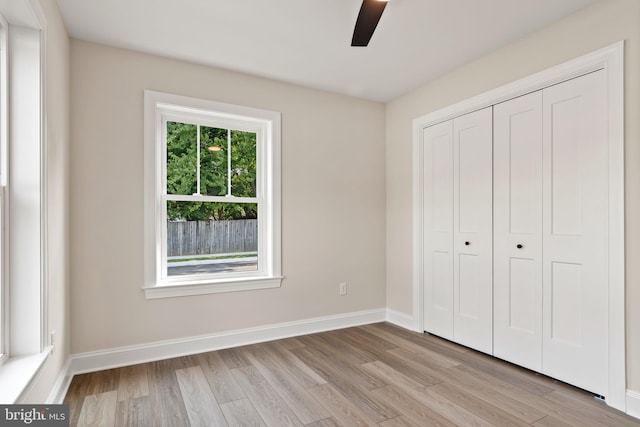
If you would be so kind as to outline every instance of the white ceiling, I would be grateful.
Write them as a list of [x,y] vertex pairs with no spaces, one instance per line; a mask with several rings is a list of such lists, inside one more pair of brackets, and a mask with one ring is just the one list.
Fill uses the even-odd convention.
[[350,40],[362,0],[57,0],[71,37],[224,68],[377,101],[388,101],[549,23],[588,5],[597,0],[390,0],[369,46],[365,48],[350,47]]

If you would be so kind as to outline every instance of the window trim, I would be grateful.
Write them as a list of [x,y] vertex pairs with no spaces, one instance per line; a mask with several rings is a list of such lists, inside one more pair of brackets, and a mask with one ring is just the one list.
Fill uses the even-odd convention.
[[[281,283],[281,228],[280,185],[281,181],[280,144],[281,135],[280,126],[281,114],[277,112],[160,92],[144,90],[144,202],[145,278],[143,289],[147,299],[183,296],[279,287]],[[166,164],[162,125],[168,118],[204,125],[211,124],[226,128],[233,124],[237,127],[259,130],[256,143],[258,188],[256,198],[224,197],[224,201],[259,203],[258,271],[219,275],[194,275],[186,278],[180,277],[163,278],[164,248],[165,201],[164,176]],[[202,201],[214,201],[218,196],[203,196]]]
[[7,156],[8,134],[8,23],[2,14],[0,14],[0,365],[8,358],[9,317],[8,284],[8,250],[7,201],[6,193],[8,192],[7,184],[8,162]]
[[47,51],[47,20],[39,2],[35,0],[16,0],[3,3],[0,8],[7,23],[7,80],[6,90],[7,102],[5,160],[7,164],[5,179],[10,184],[4,195],[5,215],[4,242],[11,245],[11,252],[5,253],[5,331],[5,350],[8,356],[0,366],[0,383],[9,386],[0,388],[0,403],[17,403],[28,394],[54,347],[48,321],[47,210],[47,111],[46,107],[47,77],[46,59]]

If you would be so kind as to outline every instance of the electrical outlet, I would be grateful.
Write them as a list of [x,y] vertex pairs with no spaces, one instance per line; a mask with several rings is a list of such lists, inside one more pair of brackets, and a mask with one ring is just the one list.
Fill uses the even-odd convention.
[[347,294],[347,283],[345,282],[343,282],[339,284],[339,294],[343,296]]

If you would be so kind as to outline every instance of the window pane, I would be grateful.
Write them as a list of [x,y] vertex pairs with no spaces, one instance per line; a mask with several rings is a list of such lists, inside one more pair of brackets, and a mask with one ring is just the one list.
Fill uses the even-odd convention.
[[167,163],[166,167],[167,175],[167,194],[184,195],[191,195],[197,192],[197,126],[189,124],[173,122],[167,122]]
[[231,131],[231,195],[238,197],[256,197],[256,134],[251,132]]
[[167,194],[182,195],[190,195],[199,194],[209,196],[221,196],[232,195],[238,197],[256,197],[256,133],[246,132],[174,122],[167,122]]
[[168,276],[226,273],[257,270],[258,227],[257,222],[257,204],[192,202],[167,201],[167,272]]
[[228,181],[228,133],[227,129],[223,129],[201,126],[200,129],[200,178],[201,182],[200,186],[201,194],[209,196],[223,196],[227,195]]

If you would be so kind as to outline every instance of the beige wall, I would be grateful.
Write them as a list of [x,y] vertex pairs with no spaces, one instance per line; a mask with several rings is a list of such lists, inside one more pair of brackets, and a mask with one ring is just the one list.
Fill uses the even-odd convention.
[[640,264],[632,262],[640,257],[640,170],[637,166],[640,161],[640,97],[639,93],[640,59],[640,3],[636,0],[603,0],[589,7],[460,68],[388,104],[387,114],[387,303],[389,308],[406,313],[412,313],[412,141],[411,128],[413,119],[465,99],[624,39],[625,44],[625,113],[626,197],[627,363],[628,388],[640,391],[640,311],[634,308],[640,306]]
[[23,398],[24,402],[39,403],[45,402],[55,382],[62,371],[70,353],[69,282],[69,238],[68,207],[69,195],[68,191],[69,147],[69,39],[56,3],[50,0],[39,0],[47,22],[46,39],[45,43],[47,51],[45,66],[46,73],[45,96],[47,115],[46,129],[47,145],[47,195],[48,259],[47,278],[49,287],[48,292],[48,315],[49,331],[56,330],[55,351],[46,361],[40,375],[31,388]]
[[[370,309],[385,308],[385,105],[193,64],[72,40],[71,45],[71,257],[71,308],[72,354],[91,351]],[[143,90],[148,89],[278,111],[282,113],[282,166],[283,281],[282,288],[152,300],[146,300],[141,289],[143,282]],[[347,296],[338,296],[338,283],[346,280],[350,289]]]

